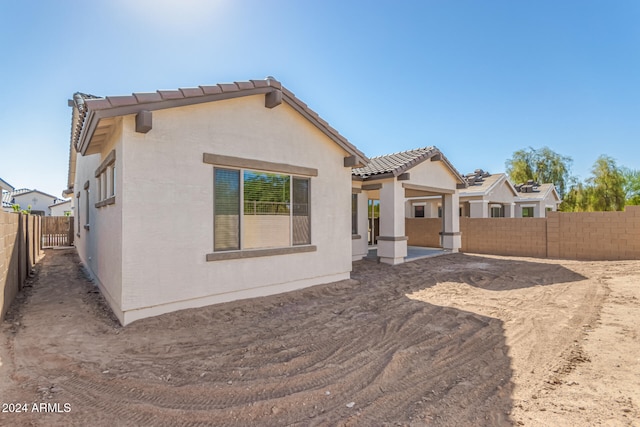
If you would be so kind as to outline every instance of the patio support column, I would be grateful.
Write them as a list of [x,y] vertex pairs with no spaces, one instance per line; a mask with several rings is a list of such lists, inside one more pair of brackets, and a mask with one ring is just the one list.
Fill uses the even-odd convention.
[[461,246],[461,239],[459,213],[459,195],[457,193],[443,195],[443,221],[442,244],[443,249],[453,252],[457,252]]
[[405,221],[404,190],[401,183],[395,179],[383,183],[380,192],[380,234],[377,245],[377,254],[381,262],[393,265],[403,263],[404,259],[407,255],[407,242],[408,238],[405,235]]
[[515,216],[515,203],[511,202],[513,203],[505,203],[503,204],[504,208],[505,217],[512,218],[516,217]]
[[489,218],[488,212],[489,214],[488,206],[489,202],[484,200],[469,200],[470,208],[470,218]]

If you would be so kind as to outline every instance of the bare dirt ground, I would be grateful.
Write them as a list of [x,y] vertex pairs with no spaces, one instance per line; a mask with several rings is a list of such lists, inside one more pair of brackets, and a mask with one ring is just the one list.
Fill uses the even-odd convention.
[[640,426],[640,261],[586,262],[497,257],[456,254],[421,260],[394,267],[364,261],[354,264],[353,280],[318,286],[292,293],[189,310],[139,321],[122,329],[114,319],[93,284],[85,279],[73,250],[48,250],[33,280],[13,304],[0,332],[0,426],[225,425],[367,426],[398,425],[469,426],[514,425],[537,426]]

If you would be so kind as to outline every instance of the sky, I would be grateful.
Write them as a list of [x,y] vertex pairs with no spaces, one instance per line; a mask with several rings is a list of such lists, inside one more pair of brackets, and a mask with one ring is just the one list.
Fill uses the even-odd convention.
[[505,172],[505,162],[518,149],[547,147],[573,159],[571,172],[581,180],[587,179],[598,155],[608,154],[621,166],[640,170],[640,2],[636,0],[518,0],[392,0],[175,0],[0,0],[0,177],[15,187],[35,189],[60,197],[67,184],[71,113],[66,101],[76,92],[107,96],[275,77],[369,157],[435,145],[463,175],[479,168],[495,173]]

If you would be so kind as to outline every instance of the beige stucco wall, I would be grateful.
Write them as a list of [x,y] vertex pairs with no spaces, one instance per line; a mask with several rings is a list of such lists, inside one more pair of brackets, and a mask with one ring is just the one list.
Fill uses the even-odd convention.
[[70,212],[70,216],[73,216],[72,202],[70,200],[69,202],[63,203],[53,206],[52,205],[49,209],[50,216],[65,216],[65,212],[68,211]]
[[[100,289],[121,322],[125,319],[120,309],[122,301],[121,283],[122,271],[122,219],[123,199],[120,194],[122,187],[123,164],[122,157],[122,124],[120,120],[116,125],[115,130],[103,147],[100,153],[87,156],[77,156],[74,189],[74,194],[76,223],[74,225],[76,236],[74,243],[82,262]],[[99,208],[94,207],[97,201],[97,180],[95,176],[95,171],[111,150],[116,150],[116,203]],[[87,224],[86,207],[86,192],[83,185],[89,180],[89,220]],[[78,203],[76,196],[79,191],[81,195]],[[80,224],[80,231],[78,237],[78,219]],[[84,228],[85,224],[89,225],[89,229]]]
[[456,190],[456,186],[457,182],[455,177],[448,169],[443,162],[426,160],[408,171],[410,174],[410,180],[405,182],[418,185],[422,185],[449,190]]
[[516,197],[509,187],[508,183],[504,179],[490,191],[485,198],[487,200],[493,203],[513,203]]
[[[349,278],[351,268],[350,204],[351,186],[351,170],[343,166],[344,151],[285,103],[273,109],[264,108],[264,95],[247,97],[153,112],[153,129],[145,134],[134,132],[134,116],[123,118],[124,145],[121,152],[125,170],[117,176],[127,183],[119,195],[122,206],[122,307],[125,322],[178,309],[279,292]],[[318,176],[311,178],[311,242],[318,251],[303,253],[222,261],[206,262],[206,254],[213,253],[213,165],[203,163],[203,152],[319,169]]]
[[[357,193],[358,197],[357,210],[357,222],[358,234],[352,237],[352,260],[355,261],[360,260],[368,254],[368,220],[367,215],[369,192],[365,191]],[[362,182],[354,181],[352,184],[352,188],[357,189],[361,189]]]

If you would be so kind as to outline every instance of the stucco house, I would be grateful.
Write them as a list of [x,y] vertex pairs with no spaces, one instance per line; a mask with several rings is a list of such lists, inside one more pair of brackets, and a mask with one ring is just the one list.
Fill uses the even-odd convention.
[[67,200],[59,200],[55,203],[49,206],[49,216],[73,216],[73,209],[72,198]]
[[5,192],[5,191],[8,192],[14,191],[14,187],[7,182],[1,178],[0,179],[0,191]]
[[[368,162],[368,158],[274,78],[101,98],[76,92],[71,102],[73,123],[70,146],[68,193],[74,196],[78,254],[122,324],[167,312],[244,298],[267,295],[350,278],[352,249],[349,231],[350,220],[351,168]],[[177,210],[174,200],[185,201]]]
[[7,212],[11,212],[13,210],[10,201],[10,197],[9,193],[14,191],[14,187],[7,182],[0,178],[0,192],[2,196],[2,207],[3,211]]
[[516,217],[515,200],[518,195],[517,191],[508,179],[507,175],[503,173],[491,174],[481,169],[478,169],[471,173],[464,175],[468,183],[468,187],[460,191],[460,216],[476,218],[501,217]]
[[30,205],[31,207],[31,214],[45,216],[50,214],[49,206],[58,202],[62,200],[61,199],[41,191],[24,188],[7,192],[3,192],[3,207],[5,206],[5,202],[11,206],[15,204],[19,205],[21,210],[27,210]]
[[533,181],[529,181],[525,184],[519,184],[515,186],[519,196],[515,199],[516,209],[516,217],[545,217],[547,211],[556,211],[562,201],[556,189],[554,184],[547,183],[543,184],[539,184]]
[[437,199],[442,206],[441,247],[456,253],[461,245],[458,210],[459,202],[458,190],[467,187],[464,179],[437,147],[432,146],[372,158],[366,166],[353,168],[352,209],[352,235],[353,259],[358,260],[367,255],[369,248],[375,247],[380,261],[392,265],[402,263],[407,255],[407,238],[405,230],[405,218],[415,217],[415,210],[424,205],[424,201]]

